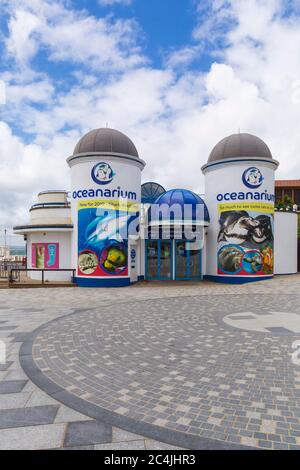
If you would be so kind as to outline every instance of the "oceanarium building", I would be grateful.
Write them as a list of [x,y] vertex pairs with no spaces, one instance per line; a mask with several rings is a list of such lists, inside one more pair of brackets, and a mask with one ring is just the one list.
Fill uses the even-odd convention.
[[166,190],[157,182],[147,182],[141,185],[141,176],[145,163],[140,157],[134,143],[124,134],[116,130],[106,128],[93,130],[82,137],[67,160],[71,177],[71,191],[44,191],[39,193],[37,201],[30,209],[30,219],[28,224],[14,227],[14,232],[26,238],[28,276],[37,280],[42,269],[47,280],[70,280],[70,268],[75,272],[73,279],[77,285],[90,287],[125,286],[140,280],[201,281],[204,277],[218,282],[239,283],[271,278],[276,274],[289,274],[297,271],[297,214],[290,212],[274,212],[274,174],[278,164],[267,145],[259,137],[242,133],[232,135],[221,140],[212,150],[206,163],[201,169],[205,178],[205,194],[203,198],[188,189],[178,188]]

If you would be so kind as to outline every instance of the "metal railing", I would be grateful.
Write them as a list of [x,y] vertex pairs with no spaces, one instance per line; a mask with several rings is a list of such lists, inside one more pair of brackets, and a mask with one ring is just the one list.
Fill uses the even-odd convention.
[[73,284],[76,271],[75,269],[53,269],[47,268],[43,269],[35,268],[13,268],[9,270],[9,275],[8,277],[9,283],[20,282],[21,282],[21,272],[23,275],[23,273],[27,274],[27,272],[41,272],[41,284],[44,285],[47,281],[47,285],[48,284],[59,282],[64,282],[62,281],[56,281],[55,279],[51,280],[45,280],[45,273],[50,272],[48,273],[61,272],[68,272],[72,273],[70,280]]
[[[7,261],[3,261],[1,262],[0,263],[0,279],[7,279],[7,281],[10,277],[11,270],[24,270],[25,268],[21,266],[21,263],[14,263]],[[15,275],[17,274],[12,274]]]

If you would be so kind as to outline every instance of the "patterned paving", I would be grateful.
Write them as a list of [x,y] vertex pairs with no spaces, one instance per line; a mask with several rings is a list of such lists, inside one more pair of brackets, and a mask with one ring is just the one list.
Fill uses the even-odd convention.
[[[193,296],[188,299],[180,297],[125,303],[104,306],[61,318],[43,327],[38,333],[33,344],[33,355],[35,363],[47,378],[76,397],[98,407],[129,419],[131,427],[134,420],[145,425],[145,435],[151,424],[161,431],[159,437],[164,441],[165,429],[192,436],[200,447],[204,438],[225,442],[234,445],[245,445],[264,448],[282,448],[300,444],[300,371],[292,364],[290,355],[294,331],[270,331],[259,333],[229,327],[222,319],[235,318],[235,322],[252,320],[272,316],[270,312],[280,306],[283,326],[285,316],[293,312],[293,322],[300,326],[300,308],[297,296],[262,295],[249,299],[246,295],[222,296]],[[251,304],[251,315],[247,311]]]
[[[180,447],[199,448],[237,448],[242,445],[266,448],[296,448],[300,447],[299,406],[300,367],[291,362],[292,343],[299,339],[299,298],[300,276],[290,276],[244,286],[225,286],[206,282],[194,284],[139,284],[133,287],[116,289],[50,289],[0,290],[0,338],[7,350],[6,362],[0,364],[0,449],[37,449],[60,448],[100,449],[171,449]],[[34,345],[35,364],[31,355],[32,341]]]

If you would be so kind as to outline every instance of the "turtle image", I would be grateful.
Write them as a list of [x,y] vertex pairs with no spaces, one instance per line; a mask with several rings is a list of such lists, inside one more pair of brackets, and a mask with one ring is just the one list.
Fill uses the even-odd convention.
[[251,271],[255,273],[261,270],[262,266],[262,258],[260,254],[261,253],[254,253],[254,254],[249,256],[246,254],[244,255],[243,260],[245,263],[249,263],[251,268]]
[[228,245],[221,249],[218,256],[219,265],[222,270],[222,271],[233,272],[233,273],[239,270],[241,266],[241,260],[243,256],[244,252],[240,249],[237,247],[229,245]]
[[113,273],[117,272],[121,270],[126,267],[127,258],[125,253],[124,250],[116,246],[113,246],[109,248],[108,247],[106,257],[103,262],[103,267],[107,270]]

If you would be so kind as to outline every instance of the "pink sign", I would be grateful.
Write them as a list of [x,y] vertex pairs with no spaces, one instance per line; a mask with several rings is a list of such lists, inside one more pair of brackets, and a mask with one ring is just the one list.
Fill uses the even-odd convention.
[[32,268],[43,269],[59,269],[59,243],[32,243]]

